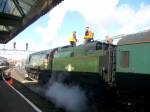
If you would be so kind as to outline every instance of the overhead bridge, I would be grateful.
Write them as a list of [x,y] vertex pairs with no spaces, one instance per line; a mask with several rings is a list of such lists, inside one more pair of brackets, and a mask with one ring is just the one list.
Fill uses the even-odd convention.
[[59,4],[59,3],[64,0],[0,0],[0,42],[1,44],[5,44],[15,37],[15,36],[21,32],[27,27],[38,19],[49,11],[54,7]]

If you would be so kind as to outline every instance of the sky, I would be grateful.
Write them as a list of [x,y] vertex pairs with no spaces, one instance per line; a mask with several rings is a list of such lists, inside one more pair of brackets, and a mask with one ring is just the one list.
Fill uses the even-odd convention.
[[[89,26],[90,28],[94,33],[94,39],[97,40],[104,40],[106,35],[112,36],[113,37],[117,35],[134,33],[137,32],[145,30],[150,29],[150,0],[64,0],[63,2],[58,5],[45,15],[39,19],[27,28],[13,39],[5,45],[5,49],[12,49],[13,47],[13,42],[16,42],[16,48],[21,50],[25,49],[25,44],[29,42],[29,50],[34,51],[49,49],[65,45],[69,45],[68,38],[69,38],[72,31],[77,31],[78,45],[83,43],[83,38],[86,26]],[[0,45],[1,49],[2,47],[3,49],[4,45]]]

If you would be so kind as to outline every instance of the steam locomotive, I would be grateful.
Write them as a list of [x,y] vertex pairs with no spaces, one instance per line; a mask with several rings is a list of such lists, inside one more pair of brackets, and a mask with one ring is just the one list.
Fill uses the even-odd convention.
[[146,99],[149,98],[150,90],[150,49],[150,30],[145,31],[132,34],[122,36],[117,45],[111,45],[104,42],[96,41],[86,44],[79,45],[75,47],[67,46],[60,47],[48,50],[38,52],[30,54],[26,62],[26,70],[31,77],[36,79],[43,83],[47,83],[50,78],[53,78],[58,81],[63,79],[64,82],[78,83],[82,85],[91,85],[101,91],[109,88],[109,90],[114,91],[115,89],[115,94],[121,93],[126,94],[137,97],[146,96]]

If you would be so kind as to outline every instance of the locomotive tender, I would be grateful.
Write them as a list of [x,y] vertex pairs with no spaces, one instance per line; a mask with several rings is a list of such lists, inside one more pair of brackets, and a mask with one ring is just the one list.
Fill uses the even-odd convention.
[[29,75],[30,76],[39,80],[40,82],[45,83],[52,77],[55,77],[56,80],[60,78],[57,78],[62,75],[66,75],[67,78],[64,80],[69,80],[75,83],[81,83],[89,85],[93,85],[98,88],[114,88],[119,91],[126,91],[132,94],[139,94],[146,95],[144,94],[150,95],[150,54],[149,50],[150,46],[150,30],[141,32],[127,35],[122,37],[119,41],[117,45],[110,45],[104,42],[96,41],[86,44],[81,45],[74,47],[66,46],[60,47],[53,49],[34,53],[29,55],[26,64],[26,69]]

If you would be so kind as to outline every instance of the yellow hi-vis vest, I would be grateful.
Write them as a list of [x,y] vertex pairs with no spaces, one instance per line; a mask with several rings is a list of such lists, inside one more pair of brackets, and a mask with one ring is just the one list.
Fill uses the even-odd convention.
[[73,33],[69,39],[69,41],[74,42],[76,42],[76,40],[74,36],[73,37]]
[[92,31],[88,31],[88,35],[85,35],[84,38],[87,39],[92,39],[93,37],[93,32]]

